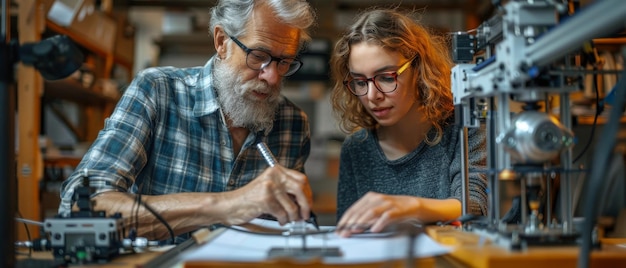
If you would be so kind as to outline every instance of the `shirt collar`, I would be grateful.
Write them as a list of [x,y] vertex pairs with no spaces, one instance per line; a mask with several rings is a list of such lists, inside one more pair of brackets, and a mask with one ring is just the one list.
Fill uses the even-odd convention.
[[215,90],[212,83],[212,72],[216,56],[214,55],[207,62],[201,70],[199,74],[198,79],[195,90],[195,103],[193,109],[194,116],[200,117],[216,112],[220,107]]

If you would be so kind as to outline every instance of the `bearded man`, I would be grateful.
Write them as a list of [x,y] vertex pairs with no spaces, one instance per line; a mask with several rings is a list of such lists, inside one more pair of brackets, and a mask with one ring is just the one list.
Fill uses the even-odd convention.
[[[280,94],[284,77],[291,75],[301,67],[298,54],[309,39],[308,28],[314,23],[315,15],[306,0],[221,0],[212,8],[209,31],[217,53],[203,66],[189,68],[155,67],[140,72],[125,91],[116,108],[74,172],[62,185],[60,215],[68,215],[76,207],[72,198],[76,188],[82,186],[85,175],[95,192],[91,197],[97,210],[104,210],[107,214],[120,213],[129,220],[138,236],[163,240],[177,235],[176,242],[182,242],[194,230],[216,223],[231,225],[244,223],[264,214],[273,215],[281,224],[309,218],[313,196],[303,167],[310,151],[309,123],[305,113]],[[265,142],[280,164],[269,167],[255,145],[260,142]]]

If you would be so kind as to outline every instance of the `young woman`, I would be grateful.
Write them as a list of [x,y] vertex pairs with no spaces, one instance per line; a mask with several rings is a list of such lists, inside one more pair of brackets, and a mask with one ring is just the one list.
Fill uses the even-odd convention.
[[[462,179],[459,128],[454,125],[454,114],[450,80],[451,61],[444,42],[436,36],[431,34],[408,14],[395,9],[369,10],[361,14],[336,45],[331,60],[332,76],[335,81],[331,102],[343,130],[349,133],[342,146],[340,164],[337,205],[338,234],[345,237],[368,230],[378,232],[391,224],[407,221],[413,221],[421,223],[452,220],[461,216]],[[469,212],[475,214],[485,214],[487,210],[486,180],[483,175],[470,173],[470,189]],[[469,168],[482,167],[485,163],[485,138],[483,129],[469,129]]]

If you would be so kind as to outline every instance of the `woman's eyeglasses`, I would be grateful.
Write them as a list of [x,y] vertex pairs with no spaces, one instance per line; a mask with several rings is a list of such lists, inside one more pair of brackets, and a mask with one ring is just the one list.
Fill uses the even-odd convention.
[[405,71],[410,65],[416,57],[414,57],[402,65],[397,71],[393,72],[380,73],[370,78],[351,78],[343,82],[343,83],[354,95],[358,96],[362,96],[367,94],[369,89],[369,82],[371,81],[375,84],[376,89],[382,93],[389,93],[395,91],[397,88],[397,77]]

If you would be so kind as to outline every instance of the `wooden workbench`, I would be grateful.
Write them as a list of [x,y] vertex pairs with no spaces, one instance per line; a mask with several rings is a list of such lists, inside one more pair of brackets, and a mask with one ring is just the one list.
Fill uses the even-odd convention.
[[[544,268],[567,267],[577,267],[579,251],[579,246],[530,246],[526,249],[518,251],[506,249],[502,246],[492,243],[487,239],[481,239],[477,234],[461,231],[454,227],[445,227],[430,227],[426,230],[432,238],[442,244],[453,246],[454,250],[450,254],[440,257],[439,263],[441,267],[474,267],[478,268],[499,267],[515,268],[520,267]],[[626,267],[626,238],[620,239],[602,239],[602,248],[591,253],[590,267]]]
[[[114,259],[107,263],[101,264],[84,264],[86,265],[72,264],[71,267],[74,268],[122,268],[126,267],[131,268],[141,267],[150,260],[161,254],[161,252],[155,251],[146,251],[146,252],[130,254],[123,254],[114,258]],[[52,252],[47,251],[45,252],[32,252],[31,256],[18,255],[16,259],[17,263],[17,267],[21,268],[32,267],[54,267],[52,262],[53,258]]]
[[[481,239],[477,234],[462,231],[450,226],[443,227],[433,226],[426,229],[427,233],[434,239],[440,243],[454,247],[452,252],[442,256],[417,259],[415,263],[415,267],[472,267],[481,268],[500,267],[515,268],[520,267],[544,268],[577,267],[579,248],[575,246],[533,246],[521,251],[513,251],[494,244],[485,239]],[[342,264],[333,265],[325,264],[318,260],[313,260],[296,263],[292,260],[277,259],[258,263],[211,261],[212,262],[202,261],[179,263],[179,267],[191,268],[208,267],[334,267],[406,267],[406,263],[401,260],[376,263],[350,265]],[[602,239],[602,249],[592,252],[591,256],[590,267],[626,267],[626,238],[612,239]],[[163,254],[159,252],[144,252],[146,253],[119,256],[109,263],[100,265],[91,265],[87,267],[145,267]],[[52,259],[51,252],[35,252],[32,258],[37,259]]]

